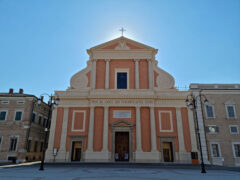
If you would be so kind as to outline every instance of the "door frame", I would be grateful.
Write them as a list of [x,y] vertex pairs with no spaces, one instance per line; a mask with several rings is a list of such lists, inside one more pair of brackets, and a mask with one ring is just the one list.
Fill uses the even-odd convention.
[[80,162],[84,160],[84,150],[83,152],[84,146],[84,137],[82,136],[71,136],[70,139],[70,149],[69,153],[70,151],[69,159],[67,159],[71,162],[75,162],[73,161],[72,160],[72,152],[73,142],[77,141],[81,141],[82,145],[81,151],[81,155]]
[[122,120],[118,120],[120,121],[117,121],[111,124],[112,128],[112,139],[111,156],[111,161],[115,162],[115,133],[118,132],[128,132],[129,134],[129,162],[133,161],[133,157],[132,144],[132,134],[133,124],[129,122]]
[[160,137],[160,142],[161,152],[161,156],[162,162],[166,162],[164,160],[163,147],[163,143],[167,143],[167,142],[172,144],[172,158],[173,158],[172,162],[176,162],[175,150],[175,146],[174,141],[175,137]]

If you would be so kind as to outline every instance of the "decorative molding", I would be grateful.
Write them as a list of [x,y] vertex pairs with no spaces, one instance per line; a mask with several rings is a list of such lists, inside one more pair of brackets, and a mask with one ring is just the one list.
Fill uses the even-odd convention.
[[88,82],[88,78],[86,74],[91,70],[90,66],[87,66],[87,67],[75,74],[71,77],[70,84],[70,89],[75,89],[88,90],[89,88],[88,86],[87,88]]
[[174,76],[172,76],[168,73],[162,69],[155,65],[153,66],[153,70],[157,72],[158,74],[156,81],[157,83],[157,88],[155,88],[159,90],[172,89],[176,89],[174,88],[175,82],[175,81],[173,77]]
[[130,48],[126,45],[126,41],[119,41],[118,44],[118,46],[116,46],[115,50],[130,50]]
[[[162,132],[173,132],[173,124],[172,115],[172,111],[158,111],[159,115],[159,131]],[[161,117],[161,113],[169,113],[170,117],[170,130],[166,130],[162,129],[162,125],[161,121],[162,121]]]

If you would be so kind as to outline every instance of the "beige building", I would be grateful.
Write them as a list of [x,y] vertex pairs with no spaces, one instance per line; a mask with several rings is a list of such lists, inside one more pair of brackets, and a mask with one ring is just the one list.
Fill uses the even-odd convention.
[[14,93],[12,88],[11,90],[10,88],[9,93],[0,93],[0,162],[14,161],[17,160],[18,162],[40,160],[42,155],[43,144],[45,135],[44,131],[44,127],[49,126],[48,117],[48,111],[49,109],[47,104],[43,103],[40,105],[37,104],[37,99],[34,95],[24,94],[21,88],[18,93]]
[[[201,97],[202,103],[198,107],[197,111],[198,117],[198,122],[200,126],[205,126],[201,132],[202,141],[206,141],[205,143],[207,146],[208,154],[208,158],[211,164],[217,165],[232,166],[240,166],[240,136],[239,132],[240,122],[240,84],[191,84],[190,89],[196,98],[201,92]],[[205,99],[209,102],[204,104]]]

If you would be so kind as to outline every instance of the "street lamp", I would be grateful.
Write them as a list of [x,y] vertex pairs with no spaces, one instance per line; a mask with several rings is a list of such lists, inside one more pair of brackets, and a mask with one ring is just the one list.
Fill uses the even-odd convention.
[[198,119],[196,111],[197,107],[197,101],[199,97],[200,103],[202,106],[202,97],[201,99],[202,95],[204,98],[204,104],[207,104],[208,102],[207,98],[206,97],[206,96],[201,94],[201,91],[200,94],[195,97],[192,94],[187,96],[187,98],[185,102],[187,107],[188,107],[193,110],[194,115],[197,122],[196,125],[197,126],[196,129],[198,135],[198,139],[200,148],[201,162],[201,169],[202,167],[201,173],[206,173],[205,165],[204,163],[202,151],[202,147],[201,143],[200,132],[199,128]]
[[[48,122],[50,122],[52,110],[59,104],[59,97],[55,98],[55,96],[49,95],[45,93],[40,96],[41,97],[43,97],[45,95],[49,97],[48,106],[49,106],[48,117]],[[42,154],[42,158],[40,168],[39,170],[44,170],[44,164],[45,154],[47,141],[48,135],[49,130],[47,126],[44,130],[45,134],[43,149]],[[43,101],[43,98],[39,98],[37,102],[39,106]]]

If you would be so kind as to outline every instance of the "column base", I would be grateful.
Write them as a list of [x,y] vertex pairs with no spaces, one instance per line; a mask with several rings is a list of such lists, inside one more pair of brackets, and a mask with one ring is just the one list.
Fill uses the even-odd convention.
[[138,151],[134,152],[134,154],[135,158],[134,158],[136,162],[160,162],[161,160],[160,152],[156,151],[149,152]]
[[175,157],[177,162],[187,163],[191,163],[191,152],[175,152]]
[[109,162],[111,157],[111,153],[107,151],[96,152],[90,151],[86,151],[84,154],[84,161],[87,162]]

